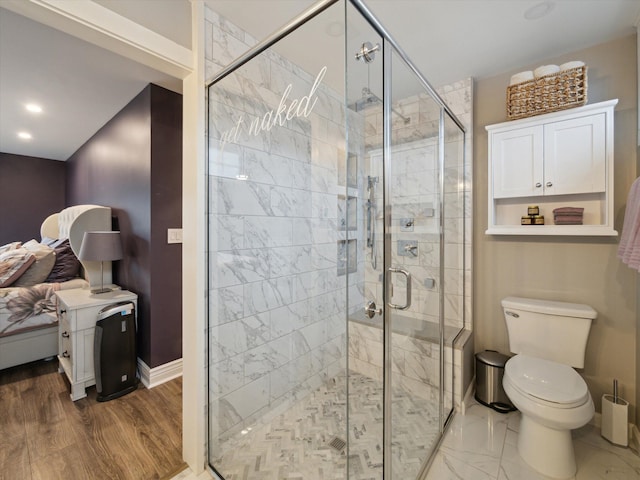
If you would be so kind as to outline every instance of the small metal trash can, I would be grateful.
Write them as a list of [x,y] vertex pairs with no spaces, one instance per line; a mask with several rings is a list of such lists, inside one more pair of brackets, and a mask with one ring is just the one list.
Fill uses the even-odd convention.
[[491,408],[501,413],[506,413],[516,409],[504,391],[502,383],[505,365],[509,357],[493,350],[486,350],[476,354],[476,388],[475,399],[482,404]]

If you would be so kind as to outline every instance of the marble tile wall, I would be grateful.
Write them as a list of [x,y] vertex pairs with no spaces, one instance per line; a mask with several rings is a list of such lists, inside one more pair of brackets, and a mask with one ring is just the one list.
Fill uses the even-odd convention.
[[[209,397],[211,440],[213,445],[259,421],[267,420],[346,369],[346,275],[339,265],[339,241],[352,238],[338,225],[340,199],[345,200],[345,187],[338,177],[339,166],[346,164],[345,114],[342,97],[322,83],[321,71],[307,72],[270,50],[257,57],[210,89],[208,133],[209,181]],[[206,10],[207,72],[211,74],[255,43],[251,37],[208,8]],[[296,98],[301,106],[307,95],[309,110],[294,115],[278,114],[286,92],[287,107]]]
[[[452,120],[447,117],[445,121],[444,236],[443,284],[440,285],[440,257],[438,228],[439,218],[437,188],[439,109],[427,95],[418,95],[394,104],[394,109],[410,121],[406,123],[396,114],[392,121],[392,193],[393,211],[392,234],[394,238],[418,246],[416,255],[403,255],[402,245],[392,244],[392,264],[409,270],[412,275],[412,306],[401,315],[434,323],[438,322],[440,289],[444,287],[444,314],[446,327],[472,329],[471,305],[472,171],[472,141],[465,142]],[[410,391],[437,399],[437,387],[439,380],[437,345],[406,336],[403,340],[394,333],[393,349],[394,377]],[[349,322],[349,367],[360,373],[381,378],[381,328]],[[468,79],[436,90],[465,127],[468,138],[472,138],[472,80]],[[366,114],[365,142],[368,162],[364,175],[382,176],[382,113],[374,110]],[[445,389],[446,405],[452,401],[459,408],[467,385],[463,385],[461,367],[462,351],[446,346],[445,351]],[[382,300],[381,265],[374,269],[368,261],[364,266],[364,298]],[[393,302],[403,304],[407,294],[402,278],[393,279]],[[422,345],[418,351],[406,350],[402,345]],[[376,246],[381,259],[383,242],[380,236]],[[379,233],[383,230],[383,219],[378,217],[376,227]],[[414,219],[410,229],[401,220]],[[382,207],[380,191],[377,206]]]
[[[437,404],[439,403],[440,367],[440,345],[436,342],[398,333],[392,333],[392,382],[395,387],[400,387],[404,391]],[[349,351],[349,370],[356,372],[379,381],[383,382],[383,347],[382,328],[352,321],[349,324]],[[462,361],[462,345],[453,347],[445,345],[444,353],[445,375],[444,389],[445,395],[445,405],[452,405],[457,408],[461,406],[465,390],[460,382]],[[456,381],[452,383],[451,374]]]
[[[396,239],[410,241],[418,247],[416,256],[400,256],[397,244],[392,246],[393,265],[409,266],[413,276],[412,291],[415,297],[414,305],[403,314],[437,323],[440,266],[438,236],[439,209],[437,191],[438,128],[439,109],[429,96],[421,94],[396,103],[393,108],[411,121],[407,124],[395,114],[392,123],[392,186],[393,218],[392,233]],[[472,170],[472,142],[465,141],[451,119],[445,119],[444,239],[444,268],[445,324],[452,327],[472,329],[471,306],[471,284],[472,192],[471,188]],[[439,88],[438,92],[467,130],[467,138],[471,138],[472,80],[468,79]],[[370,164],[368,170],[370,175],[380,176],[382,167],[382,113],[377,110],[366,114],[365,140]],[[377,282],[380,271],[366,270],[366,297],[381,298],[381,286]],[[401,228],[401,218],[414,218],[412,230]],[[405,289],[394,284],[394,297],[404,299]],[[436,284],[429,288],[423,281],[432,277]],[[378,217],[377,230],[382,231],[383,219]],[[383,245],[380,237],[377,251],[382,252]]]

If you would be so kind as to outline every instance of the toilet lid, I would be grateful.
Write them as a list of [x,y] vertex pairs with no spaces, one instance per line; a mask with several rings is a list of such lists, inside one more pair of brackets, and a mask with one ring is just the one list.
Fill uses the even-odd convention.
[[586,384],[581,376],[570,366],[546,360],[520,354],[511,358],[505,365],[505,376],[509,377],[510,383],[524,394],[565,407],[580,405],[586,402],[589,397],[589,392]]

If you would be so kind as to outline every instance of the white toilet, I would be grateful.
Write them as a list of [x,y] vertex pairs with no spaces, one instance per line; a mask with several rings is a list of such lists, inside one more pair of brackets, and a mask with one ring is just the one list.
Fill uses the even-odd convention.
[[501,301],[508,331],[510,349],[515,355],[506,362],[503,380],[503,386],[506,394],[522,414],[518,439],[518,450],[522,458],[538,472],[553,478],[569,478],[576,474],[576,466],[571,431],[587,424],[594,415],[594,405],[586,384],[583,379],[572,367],[583,368],[587,341],[592,320],[596,318],[598,312],[586,305],[512,297],[507,297]]

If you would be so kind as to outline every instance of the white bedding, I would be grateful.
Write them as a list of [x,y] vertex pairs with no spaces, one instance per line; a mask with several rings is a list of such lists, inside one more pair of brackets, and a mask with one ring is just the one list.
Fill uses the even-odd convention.
[[0,289],[0,337],[12,335],[50,326],[57,324],[55,291],[74,288],[82,288],[88,285],[86,280],[78,278],[62,283],[48,283],[40,284],[30,287],[9,287]]

